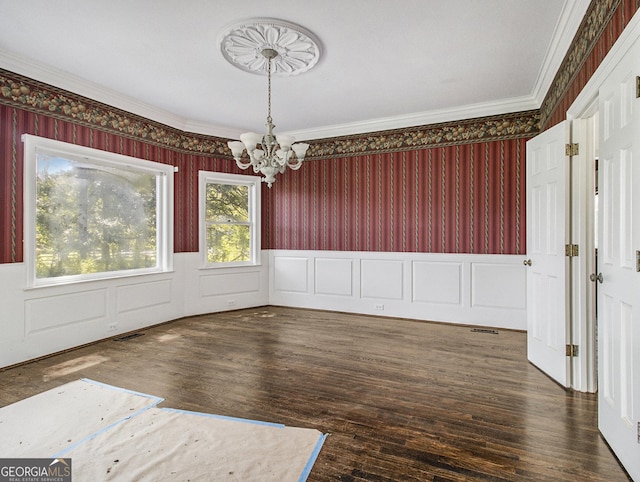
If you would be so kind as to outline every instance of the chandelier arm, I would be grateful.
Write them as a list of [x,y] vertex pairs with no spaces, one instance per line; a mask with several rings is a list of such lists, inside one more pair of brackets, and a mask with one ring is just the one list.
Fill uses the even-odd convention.
[[235,158],[236,163],[239,168],[242,169],[246,169],[252,165],[253,164],[250,160],[250,162],[243,162],[241,158]]
[[[242,169],[246,169],[251,166],[255,173],[260,173],[264,176],[263,180],[270,188],[275,180],[276,173],[283,173],[287,167],[295,171],[300,168],[309,145],[304,143],[294,144],[295,138],[289,135],[281,135],[277,137],[273,134],[274,125],[271,115],[271,60],[280,54],[272,49],[264,49],[261,54],[267,59],[268,89],[268,111],[265,134],[261,136],[254,133],[246,133],[241,136],[241,142],[233,141],[228,143],[238,166]],[[243,162],[242,157],[242,143],[247,150],[250,162]],[[254,146],[259,145],[261,149]]]
[[286,165],[291,169],[293,170],[297,170],[302,166],[303,160],[299,158],[296,158],[295,162],[290,159],[288,161]]

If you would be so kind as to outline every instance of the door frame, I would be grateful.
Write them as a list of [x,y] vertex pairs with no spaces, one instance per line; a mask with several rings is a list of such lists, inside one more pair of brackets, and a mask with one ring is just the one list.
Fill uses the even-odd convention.
[[590,281],[589,275],[596,271],[595,242],[597,228],[595,214],[595,173],[594,162],[598,155],[598,97],[578,118],[571,121],[571,142],[579,144],[579,153],[571,158],[571,243],[579,245],[579,255],[573,258],[570,267],[570,288],[571,322],[570,333],[571,343],[579,346],[577,356],[571,358],[571,386],[574,390],[594,393],[597,389],[597,351],[595,299],[595,283]]
[[[596,346],[595,331],[595,289],[587,287],[589,275],[595,272],[595,256],[586,256],[581,254],[592,253],[596,234],[594,196],[594,186],[587,181],[593,178],[593,168],[587,156],[593,156],[598,134],[593,132],[590,120],[597,112],[598,96],[601,85],[640,36],[640,11],[634,15],[629,23],[568,110],[566,118],[571,130],[570,142],[580,144],[582,152],[571,158],[572,166],[571,212],[572,226],[571,236],[575,245],[579,244],[581,253],[576,263],[571,263],[571,304],[572,308],[571,343],[579,345],[578,355],[572,362],[571,379],[572,388],[578,391],[593,392],[597,390]],[[592,222],[579,222],[586,219]]]

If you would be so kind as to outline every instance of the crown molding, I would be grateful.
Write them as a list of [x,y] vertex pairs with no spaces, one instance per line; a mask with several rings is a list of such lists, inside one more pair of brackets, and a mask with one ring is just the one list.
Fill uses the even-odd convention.
[[591,1],[592,0],[566,0],[563,9],[556,25],[541,68],[533,88],[532,95],[540,107],[549,90],[554,79],[583,20]]
[[236,138],[243,130],[213,125],[192,121],[145,103],[64,71],[18,55],[9,51],[0,49],[0,67],[7,70],[93,100],[183,131],[225,138]]
[[[5,69],[30,78],[148,119],[190,133],[214,136],[226,139],[237,139],[245,130],[190,120],[174,114],[66,72],[20,56],[12,52],[0,49],[0,66]],[[362,121],[287,132],[299,139],[311,140],[391,130],[480,117],[498,115],[540,108],[540,102],[535,95],[521,97],[458,107]],[[570,4],[583,3],[588,0],[569,0]]]
[[225,139],[238,139],[242,133],[247,132],[247,129],[240,129],[223,126],[214,125],[202,122],[186,120],[179,129],[187,133],[199,134],[217,137]]
[[532,110],[539,108],[539,103],[530,95],[516,98],[484,103],[461,106],[449,109],[445,109],[384,118],[324,127],[285,132],[290,135],[300,140],[322,139],[369,133],[448,122]]

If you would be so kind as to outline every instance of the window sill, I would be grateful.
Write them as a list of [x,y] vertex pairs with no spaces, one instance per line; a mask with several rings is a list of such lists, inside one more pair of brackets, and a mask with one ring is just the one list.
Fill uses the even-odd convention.
[[110,282],[116,280],[145,277],[154,277],[166,275],[171,275],[176,272],[171,268],[170,270],[158,270],[142,272],[128,273],[120,273],[108,276],[102,276],[94,278],[84,278],[68,279],[55,282],[42,282],[24,287],[24,291],[38,290],[40,289],[62,287],[90,283]]

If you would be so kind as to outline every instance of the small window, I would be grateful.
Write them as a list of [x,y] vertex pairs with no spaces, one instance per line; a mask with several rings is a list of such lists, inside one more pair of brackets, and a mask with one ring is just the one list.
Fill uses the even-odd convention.
[[119,276],[167,271],[171,269],[172,237],[173,167],[161,164],[33,136],[25,135],[25,251],[29,275],[28,286],[48,285]]
[[259,264],[260,241],[260,177],[199,171],[200,186],[200,249],[204,265],[214,267],[253,265]]

